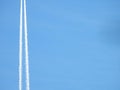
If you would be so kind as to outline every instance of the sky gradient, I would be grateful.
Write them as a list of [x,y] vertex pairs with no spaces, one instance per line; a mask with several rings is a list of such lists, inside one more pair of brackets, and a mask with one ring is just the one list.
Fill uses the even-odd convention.
[[[30,71],[30,86],[31,90],[120,90],[120,29],[120,1],[118,0],[58,0],[27,0],[27,13],[28,27],[29,49]],[[19,22],[20,0],[11,0],[7,1],[1,0],[0,3],[0,90],[18,90],[18,72],[19,50]],[[23,90],[25,90],[25,82],[23,82]],[[25,78],[25,74],[24,76],[23,81]]]

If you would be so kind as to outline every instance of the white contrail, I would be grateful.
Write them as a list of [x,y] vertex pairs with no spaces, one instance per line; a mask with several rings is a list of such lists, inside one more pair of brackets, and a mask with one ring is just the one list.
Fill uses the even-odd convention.
[[20,0],[20,30],[19,34],[20,32],[19,39],[19,90],[22,90],[22,0]]
[[27,32],[28,34],[27,29],[27,21],[26,8],[26,0],[24,0],[24,26],[25,40],[25,58],[26,72],[26,90],[30,90],[29,77],[29,63],[28,50],[28,37]]
[[[26,8],[26,0],[24,0],[24,31],[25,35],[24,33],[25,37],[24,40],[25,38],[24,42],[25,40],[25,62],[26,70],[25,68],[26,74],[26,90],[30,90],[29,77],[29,66],[28,51],[28,40],[27,35],[28,37],[27,32],[27,23]],[[23,16],[22,12],[23,14],[23,5],[21,4],[23,4],[22,0],[20,0],[20,28],[19,43],[19,90],[22,90],[22,37],[23,37],[22,33],[23,35],[22,31],[23,23],[22,22]]]

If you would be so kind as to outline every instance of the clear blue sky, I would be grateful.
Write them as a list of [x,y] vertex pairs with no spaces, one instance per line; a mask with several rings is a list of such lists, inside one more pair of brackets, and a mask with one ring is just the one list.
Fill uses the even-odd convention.
[[[31,90],[120,90],[120,0],[27,0],[27,11],[28,21],[29,47],[30,69],[30,84]],[[19,4],[20,6],[19,0],[0,0],[0,90],[18,90],[18,67],[19,33]],[[25,83],[23,82],[23,83],[25,87]]]

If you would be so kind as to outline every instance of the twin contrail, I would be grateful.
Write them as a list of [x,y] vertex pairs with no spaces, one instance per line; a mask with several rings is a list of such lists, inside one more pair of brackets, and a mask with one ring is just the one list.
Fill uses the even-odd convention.
[[25,40],[25,53],[26,61],[25,59],[26,69],[26,90],[30,90],[29,83],[29,64],[28,51],[28,41],[27,28],[27,21],[26,8],[26,0],[24,0],[24,26]]
[[[29,77],[29,64],[28,49],[28,42],[27,27],[27,22],[26,7],[26,0],[24,0],[24,34],[25,48],[25,65],[26,79],[26,90],[30,90]],[[23,25],[23,21],[22,23],[23,17],[23,4],[22,0],[20,0],[20,29],[19,44],[19,90],[22,90],[22,69],[23,71],[22,66],[22,47],[23,49],[22,44],[23,40],[22,42],[23,37],[22,39],[23,35],[22,36],[23,32],[22,29]]]
[[23,10],[22,6],[23,8],[22,4],[22,0],[20,2],[20,31],[19,44],[19,90],[22,90],[22,26],[23,28],[22,21],[23,16],[22,13],[22,8]]

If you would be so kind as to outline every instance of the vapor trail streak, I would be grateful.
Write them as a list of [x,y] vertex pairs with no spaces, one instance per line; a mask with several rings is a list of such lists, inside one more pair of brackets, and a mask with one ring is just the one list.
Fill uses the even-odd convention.
[[19,38],[19,90],[22,90],[22,0],[20,0],[20,30],[19,35],[20,33]]
[[30,90],[29,83],[29,63],[28,50],[28,37],[27,32],[28,34],[27,29],[27,21],[26,8],[26,0],[24,0],[24,26],[25,40],[25,58],[26,72],[26,90]]

